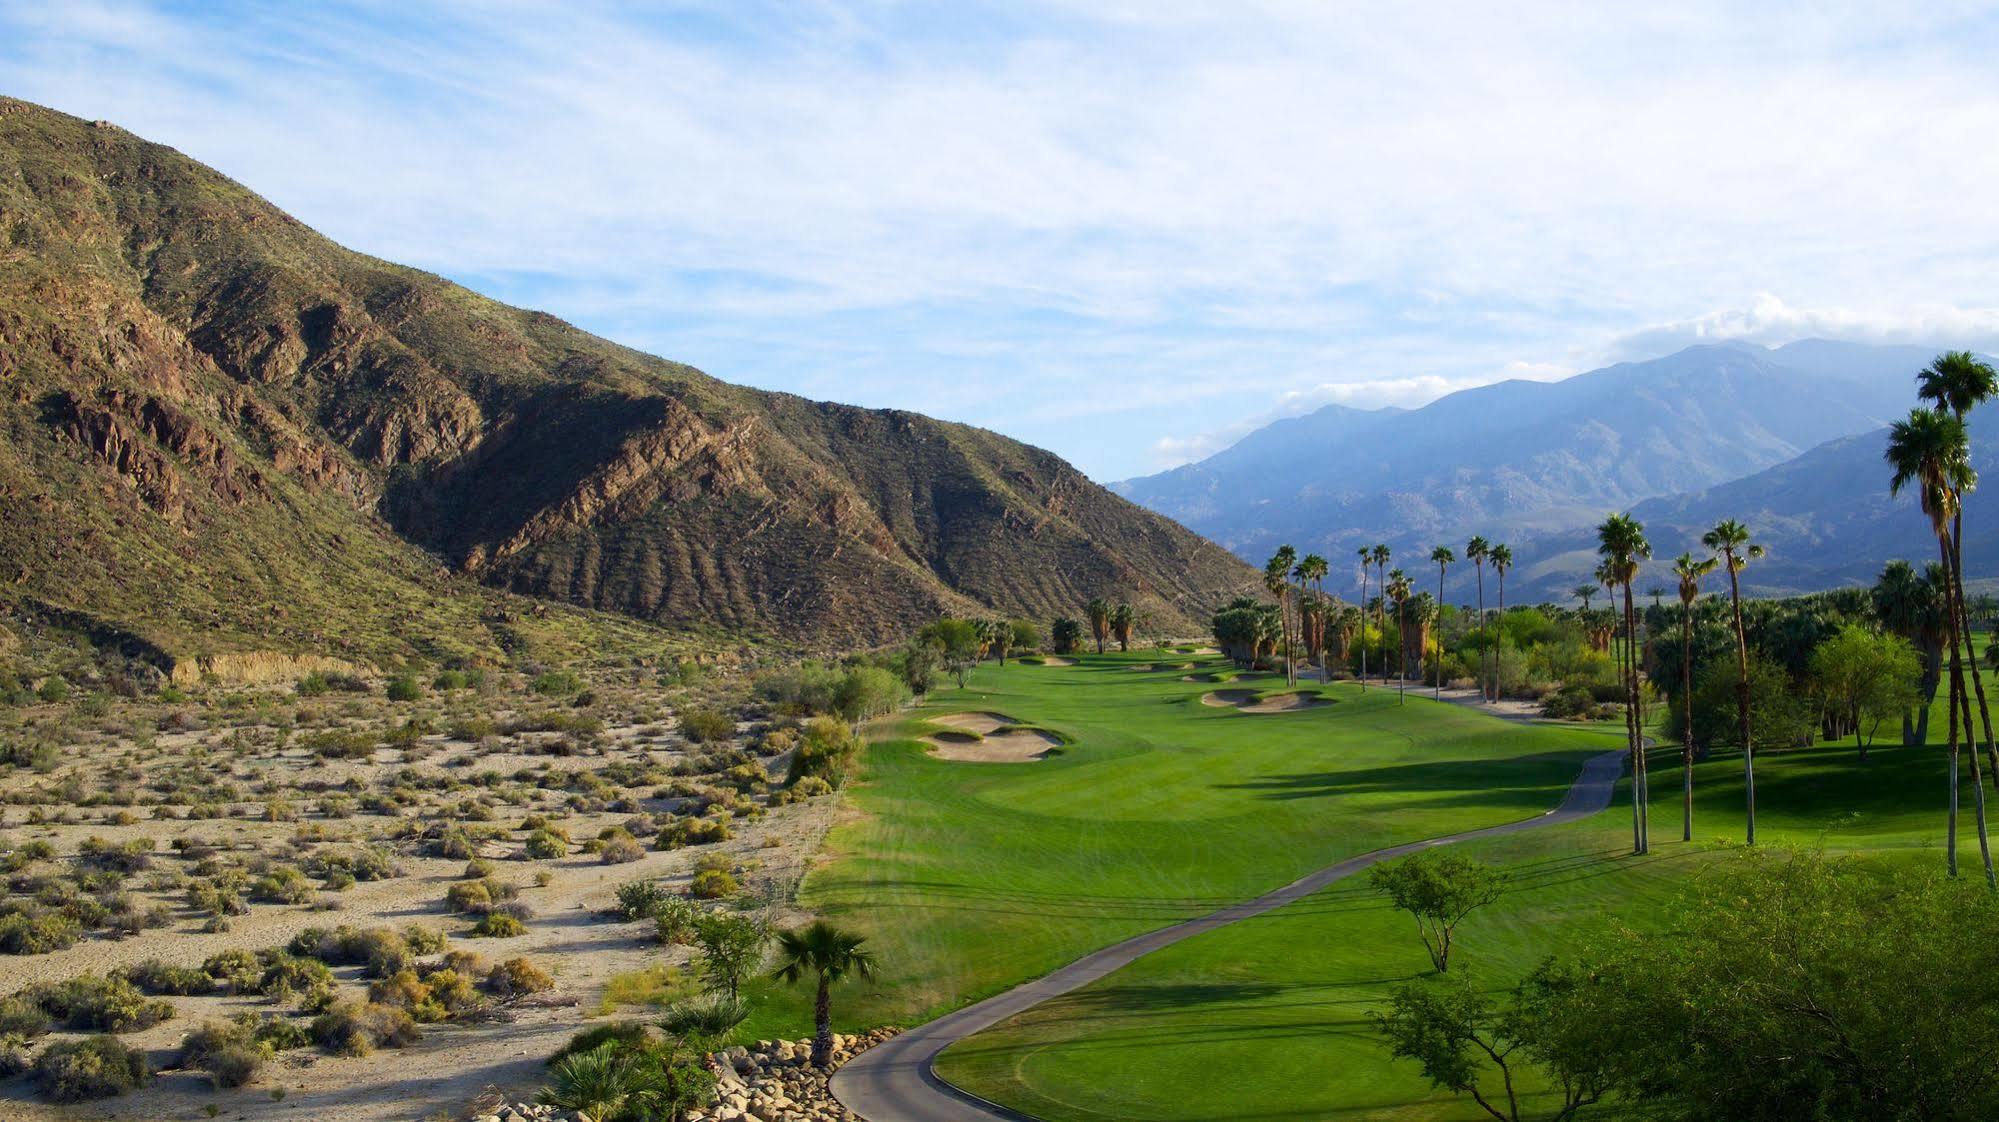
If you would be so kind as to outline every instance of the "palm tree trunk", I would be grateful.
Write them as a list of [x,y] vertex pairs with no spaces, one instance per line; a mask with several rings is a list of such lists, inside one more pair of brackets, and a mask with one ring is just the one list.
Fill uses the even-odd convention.
[[[1440,563],[1437,603],[1437,619],[1438,643],[1441,651],[1441,625],[1446,567]],[[1441,701],[1442,669],[1440,657],[1438,664],[1435,668],[1436,676],[1434,699]],[[1427,648],[1424,654],[1427,660]]]
[[830,1069],[832,1063],[832,1033],[830,1007],[830,980],[825,971],[819,973],[815,1004],[815,1035],[812,1051],[812,1064],[822,1070]]
[[[1501,698],[1501,663],[1503,656],[1503,643],[1496,640],[1493,645],[1493,669],[1491,698],[1496,704]],[[1499,618],[1504,619],[1504,572],[1500,570],[1497,574],[1497,613]]]
[[1725,555],[1725,563],[1729,568],[1734,627],[1738,649],[1738,677],[1737,690],[1739,733],[1742,744],[1745,768],[1746,832],[1746,844],[1755,845],[1755,803],[1754,762],[1750,710],[1750,693],[1745,636],[1740,603],[1739,576],[1732,553]]
[[1360,637],[1360,662],[1358,680],[1361,694],[1366,693],[1367,677],[1367,645],[1365,641],[1366,613],[1367,563],[1362,564],[1362,588],[1358,608],[1361,619]]
[[[1381,607],[1379,611],[1380,629],[1385,645],[1386,633],[1386,611],[1385,560],[1377,565],[1377,586],[1381,591]],[[1389,660],[1384,650],[1382,672],[1383,676],[1382,685],[1385,690],[1388,680],[1387,676]]]
[[1477,596],[1480,637],[1479,664],[1477,677],[1481,700],[1486,698],[1486,690],[1485,674],[1487,654],[1485,648],[1489,637],[1487,633],[1487,623],[1483,601],[1482,561],[1476,565],[1477,575]]
[[[1398,673],[1397,678],[1398,704],[1403,704],[1406,684],[1408,651],[1406,619],[1406,601],[1399,600],[1397,616],[1398,620]],[[1406,581],[1398,584],[1398,589],[1406,591],[1407,585]]]
[[1682,740],[1683,775],[1683,842],[1691,842],[1693,818],[1693,705],[1691,659],[1691,604],[1686,602],[1683,606],[1683,690],[1684,720]]
[[[1982,861],[1989,887],[1999,889],[1992,859],[1978,746],[1975,742],[1976,731],[1972,721],[1969,693],[1964,689],[1959,650],[1976,658],[1968,624],[1968,613],[1962,594],[1961,574],[1956,571],[1957,543],[1950,542],[1951,563],[1945,569],[1951,581],[1947,598],[1949,610],[1953,680],[1952,711],[1952,727],[1954,733],[1957,718],[1961,712],[1967,741],[1972,741],[1968,755],[1971,763],[1974,797],[1974,814]],[[1958,777],[1955,753],[1956,739],[1952,736],[1952,810],[1954,819],[1956,810]],[[1987,733],[1990,737],[1988,714]],[[1955,855],[1953,846],[1953,871]]]
[[1632,776],[1632,819],[1634,854],[1646,853],[1646,816],[1645,763],[1642,744],[1642,733],[1638,716],[1635,661],[1633,654],[1632,599],[1631,585],[1628,581],[1624,583],[1625,601],[1623,611],[1627,639],[1619,663],[1621,683],[1624,688],[1628,747]]
[[[1992,768],[1995,788],[1999,788],[1999,740],[1995,740],[1992,721],[1984,689],[1974,637],[1970,627],[1962,578],[1961,511],[1954,519],[1951,544],[1952,558],[1950,570],[1953,594],[1956,600],[1964,650],[1976,699],[1985,740],[1984,747]],[[1978,770],[1974,748],[1974,778]]]

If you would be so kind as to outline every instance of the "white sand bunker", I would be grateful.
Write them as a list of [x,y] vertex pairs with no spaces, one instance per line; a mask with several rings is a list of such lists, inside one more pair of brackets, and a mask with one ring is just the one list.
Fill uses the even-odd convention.
[[954,761],[1007,763],[1030,762],[1044,758],[1062,743],[1058,737],[1040,730],[1021,727],[1009,717],[995,713],[960,713],[931,718],[932,723],[945,726],[949,731],[923,738],[934,756]]
[[1283,693],[1260,698],[1256,690],[1232,689],[1208,692],[1200,698],[1203,704],[1215,707],[1234,708],[1243,713],[1262,714],[1289,712],[1329,705],[1329,701],[1319,696],[1302,693]]
[[1052,655],[1042,657],[1041,664],[1046,666],[1057,667],[1071,666],[1075,665],[1074,659]]

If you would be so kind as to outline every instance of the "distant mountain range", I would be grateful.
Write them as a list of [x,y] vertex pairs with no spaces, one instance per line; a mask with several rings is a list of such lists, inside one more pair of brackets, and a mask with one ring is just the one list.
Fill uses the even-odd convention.
[[1162,628],[1184,630],[1254,576],[1224,550],[1096,485],[1059,457],[980,428],[748,389],[590,335],[546,314],[504,306],[438,278],[341,248],[216,171],[117,128],[0,97],[0,540],[0,604],[89,620],[177,655],[271,647],[375,658],[518,650],[506,618],[541,607],[492,599],[492,590],[714,633],[837,647],[891,640],[939,614],[1076,614],[1091,597],[1130,598]]
[[[1746,587],[1761,593],[1794,592],[1869,580],[1889,557],[1927,558],[1933,547],[1911,499],[1889,500],[1882,458],[1886,423],[1914,406],[1913,376],[1938,349],[1807,340],[1772,349],[1741,343],[1695,346],[1661,358],[1613,366],[1552,383],[1508,381],[1450,395],[1419,409],[1358,410],[1337,405],[1268,425],[1207,460],[1113,486],[1122,493],[1209,536],[1256,563],[1282,542],[1325,553],[1343,573],[1361,545],[1382,541],[1423,569],[1434,544],[1461,545],[1473,533],[1510,543],[1518,560],[1508,598],[1563,598],[1595,568],[1589,529],[1609,511],[1629,509],[1646,521],[1662,564],[1722,517],[1748,522],[1773,553],[1746,573]],[[1982,495],[1967,505],[1970,532],[1981,535]],[[1974,438],[1992,427],[1974,415]]]

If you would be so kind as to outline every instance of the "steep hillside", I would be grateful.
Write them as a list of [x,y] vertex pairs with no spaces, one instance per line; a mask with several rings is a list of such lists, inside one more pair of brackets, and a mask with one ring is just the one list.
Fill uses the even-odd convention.
[[1789,460],[1827,439],[1873,429],[1907,406],[1911,373],[1930,357],[1927,351],[1810,341],[1774,350],[1739,344],[1697,346],[1657,360],[1622,364],[1554,383],[1506,382],[1456,393],[1416,410],[1358,411],[1338,406],[1268,426],[1204,462],[1120,485],[1132,499],[1180,519],[1254,561],[1282,541],[1343,557],[1355,546],[1380,540],[1408,550],[1485,531],[1516,542],[1535,534],[1557,533],[1646,498],[1709,487]]
[[589,335],[547,315],[500,305],[431,275],[345,251],[212,170],[115,127],[0,98],[0,498],[10,513],[0,534],[0,597],[89,614],[172,649],[343,645],[360,654],[437,641],[525,610],[473,584],[656,621],[835,645],[886,639],[940,611],[1069,612],[1094,595],[1130,596],[1169,627],[1203,611],[1244,582],[1246,570],[1216,546],[1097,487],[1057,457],[976,428],[744,389]]

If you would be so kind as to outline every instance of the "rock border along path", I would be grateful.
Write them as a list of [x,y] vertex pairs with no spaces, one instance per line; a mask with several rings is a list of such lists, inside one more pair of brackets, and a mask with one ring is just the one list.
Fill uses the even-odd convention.
[[1628,755],[1623,748],[1590,757],[1558,807],[1536,817],[1386,848],[1345,859],[1262,896],[1095,951],[1049,974],[909,1030],[857,1056],[833,1075],[829,1090],[845,1108],[869,1122],[1040,1122],[1033,1117],[965,1092],[936,1075],[933,1062],[948,1046],[1042,1003],[1100,979],[1154,951],[1217,928],[1282,907],[1376,864],[1428,848],[1581,820],[1607,809]]

